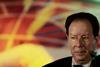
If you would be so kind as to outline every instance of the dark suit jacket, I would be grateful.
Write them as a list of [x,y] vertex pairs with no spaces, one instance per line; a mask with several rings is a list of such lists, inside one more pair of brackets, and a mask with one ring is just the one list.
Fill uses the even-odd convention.
[[[71,67],[72,65],[72,57],[65,57],[67,58],[63,58],[55,61],[44,66],[42,67]],[[100,56],[96,56],[92,61],[91,66],[89,67],[100,67]]]

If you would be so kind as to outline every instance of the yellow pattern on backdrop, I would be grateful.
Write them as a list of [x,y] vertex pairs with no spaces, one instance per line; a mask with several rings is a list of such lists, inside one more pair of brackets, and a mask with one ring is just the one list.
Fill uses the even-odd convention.
[[31,44],[27,43],[28,44],[23,44],[19,46],[14,47],[14,48],[9,49],[11,50],[7,50],[7,51],[0,54],[0,67],[8,66],[12,67],[12,66],[14,63],[22,65],[25,65],[21,67],[42,67],[44,65],[53,61],[51,56],[48,54],[43,46]]

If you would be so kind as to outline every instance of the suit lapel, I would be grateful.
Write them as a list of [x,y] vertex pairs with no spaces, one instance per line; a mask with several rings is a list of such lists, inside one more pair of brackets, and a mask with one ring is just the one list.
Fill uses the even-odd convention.
[[67,64],[63,67],[72,67],[72,57],[69,57],[65,59],[65,64]]

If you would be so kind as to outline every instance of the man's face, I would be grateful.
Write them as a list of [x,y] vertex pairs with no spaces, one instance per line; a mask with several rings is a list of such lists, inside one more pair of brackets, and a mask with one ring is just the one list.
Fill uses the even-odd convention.
[[93,44],[94,38],[91,25],[88,21],[84,20],[76,20],[72,22],[69,28],[68,38],[68,42],[71,47],[71,51],[72,55],[76,62],[77,61],[82,61],[91,57],[90,54],[93,49]]

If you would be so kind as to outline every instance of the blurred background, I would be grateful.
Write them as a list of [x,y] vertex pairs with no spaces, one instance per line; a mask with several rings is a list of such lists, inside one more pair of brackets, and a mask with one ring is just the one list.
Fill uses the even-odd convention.
[[[64,24],[67,17],[69,15],[73,13],[82,12],[89,12],[93,14],[98,18],[98,19],[100,23],[100,0],[0,0],[0,54],[5,53],[6,56],[4,57],[8,57],[9,56],[7,51],[9,50],[13,51],[12,47],[13,48],[17,46],[20,46],[27,43],[32,43],[30,44],[36,45],[38,44],[44,46],[44,48],[47,54],[55,60],[71,55],[69,50],[70,50],[67,45],[67,40],[65,32]],[[99,54],[100,42],[98,42],[97,47],[98,54]],[[15,52],[11,54],[14,54],[18,52]],[[36,50],[35,54],[37,52]],[[25,48],[21,49],[22,50]],[[40,49],[39,51],[41,51]],[[34,55],[34,52],[33,53]]]

